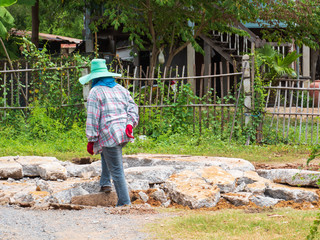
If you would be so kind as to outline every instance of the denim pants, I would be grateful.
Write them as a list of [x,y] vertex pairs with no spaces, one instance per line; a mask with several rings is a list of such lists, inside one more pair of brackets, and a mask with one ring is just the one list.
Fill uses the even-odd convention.
[[106,162],[104,158],[102,152],[101,155],[101,164],[102,170],[100,178],[100,186],[102,187],[106,186],[110,186],[110,188],[112,184],[111,183],[111,177],[110,172],[106,164]]
[[[103,155],[102,161],[104,160],[106,164],[105,167],[107,168],[101,171],[105,171],[107,175],[108,171],[112,178],[116,191],[118,199],[117,206],[127,205],[131,203],[128,190],[123,167],[122,154],[122,149],[123,145],[117,145],[119,146],[111,147],[103,147],[102,151],[102,155]],[[109,178],[109,183],[110,181],[110,176]],[[106,179],[102,180],[100,181],[106,181],[104,180]]]

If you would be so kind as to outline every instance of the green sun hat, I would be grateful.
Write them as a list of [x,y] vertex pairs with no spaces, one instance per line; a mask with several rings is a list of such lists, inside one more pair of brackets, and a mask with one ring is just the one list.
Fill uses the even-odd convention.
[[121,74],[113,73],[108,71],[108,69],[106,65],[106,60],[104,59],[93,59],[91,62],[91,73],[82,77],[79,78],[79,82],[84,85],[85,84],[89,82],[91,80],[96,78],[105,77],[121,77]]

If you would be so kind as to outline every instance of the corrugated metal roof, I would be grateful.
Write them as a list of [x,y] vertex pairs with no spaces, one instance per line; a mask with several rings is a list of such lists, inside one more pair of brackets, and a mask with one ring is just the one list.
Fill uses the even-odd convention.
[[[79,44],[80,43],[84,40],[80,39],[79,39],[62,36],[50,34],[43,33],[39,33],[39,38],[44,40],[53,41],[61,41],[66,42]],[[13,30],[11,30],[11,34],[13,35],[20,36],[26,36],[31,37],[31,31]]]

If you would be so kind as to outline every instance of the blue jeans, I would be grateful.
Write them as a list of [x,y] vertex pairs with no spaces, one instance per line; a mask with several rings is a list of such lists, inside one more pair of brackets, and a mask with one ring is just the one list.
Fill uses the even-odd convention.
[[100,178],[100,186],[102,187],[107,186],[111,186],[111,176],[105,160],[102,153],[101,154],[101,164],[102,170]]
[[[119,146],[111,147],[103,147],[103,149],[102,153],[103,157],[102,160],[104,160],[106,164],[107,169],[111,176],[115,187],[118,199],[117,206],[121,206],[131,204],[127,185],[125,178],[124,170],[123,168],[122,153],[122,149],[123,145],[117,145]],[[109,180],[110,182],[110,178],[109,176]]]

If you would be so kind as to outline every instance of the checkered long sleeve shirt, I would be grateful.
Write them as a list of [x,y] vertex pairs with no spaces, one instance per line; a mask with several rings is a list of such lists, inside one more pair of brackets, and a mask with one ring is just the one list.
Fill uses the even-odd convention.
[[113,147],[122,143],[130,141],[125,132],[126,126],[129,124],[136,128],[139,118],[138,111],[138,107],[130,95],[129,91],[120,85],[118,83],[115,87],[111,88],[104,86],[97,86],[91,89],[87,101],[87,110],[86,133],[87,138],[89,142],[95,142],[94,147],[94,153],[101,153],[103,147]]

